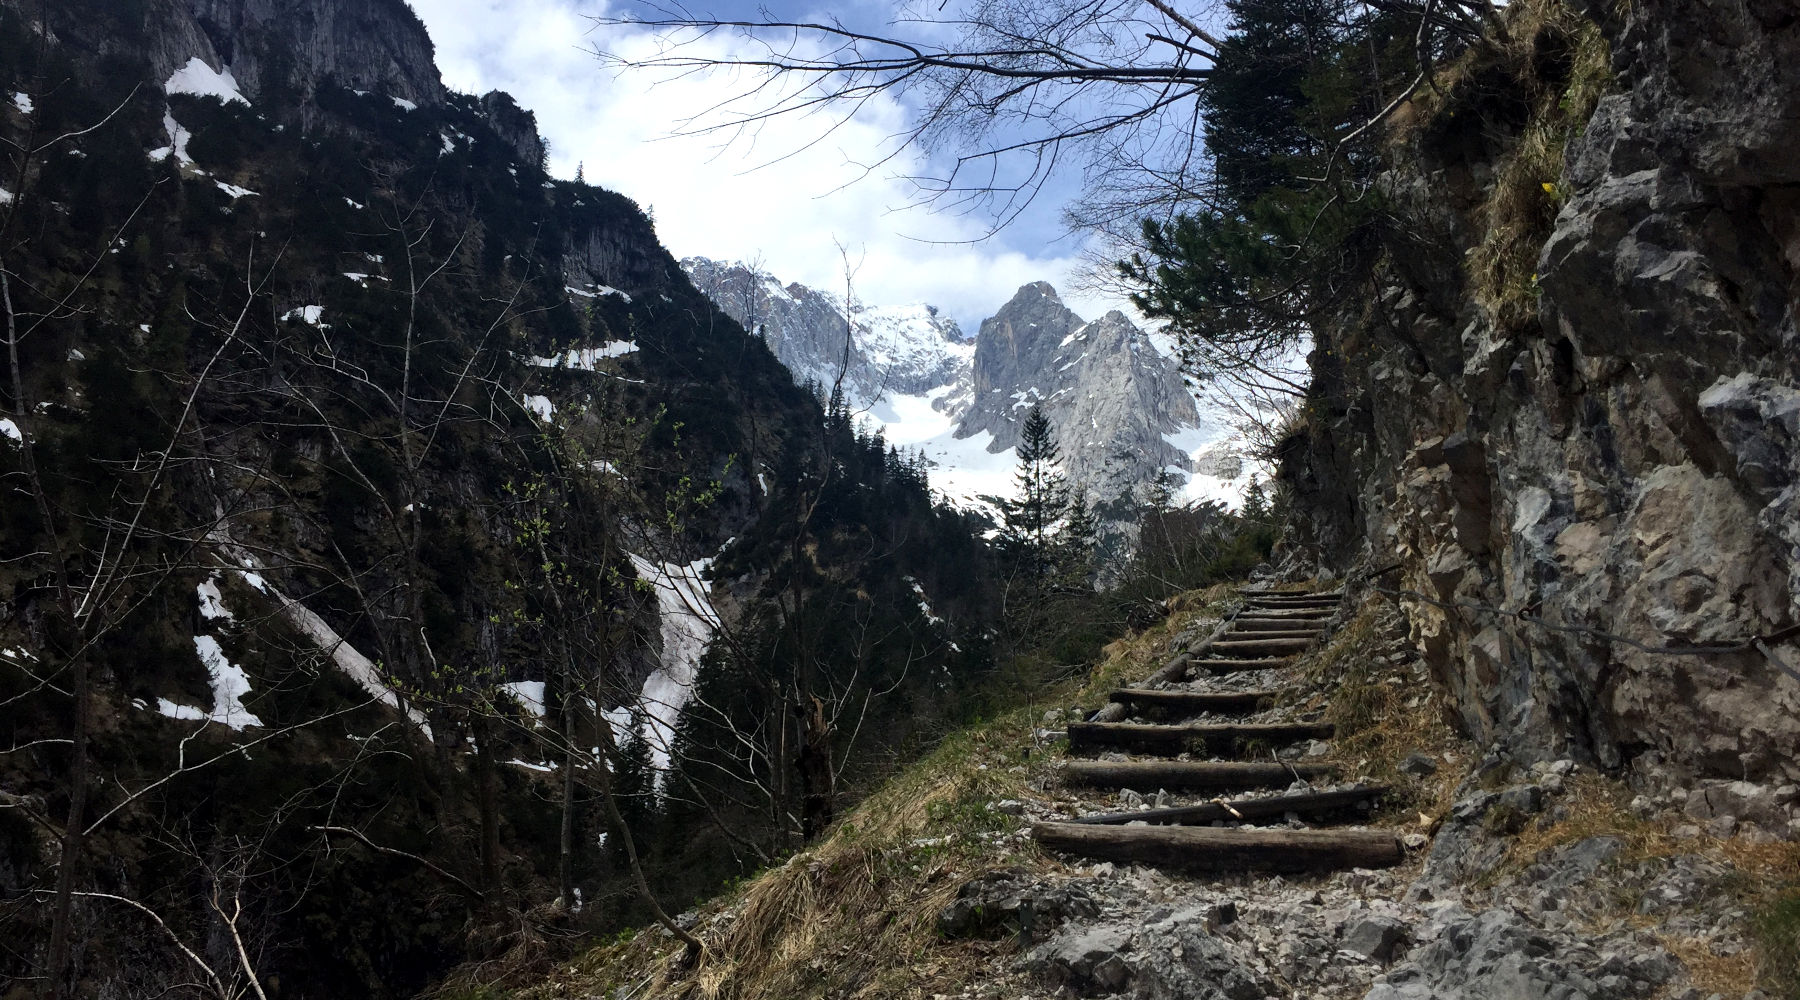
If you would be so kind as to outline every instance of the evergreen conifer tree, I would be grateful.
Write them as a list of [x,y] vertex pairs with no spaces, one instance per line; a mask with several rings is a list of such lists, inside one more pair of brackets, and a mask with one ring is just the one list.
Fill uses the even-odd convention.
[[1071,506],[1071,491],[1061,464],[1060,450],[1046,415],[1034,404],[1022,427],[1015,476],[1015,497],[999,503],[1002,519],[999,548],[1022,581],[1036,588],[1042,586],[1053,573],[1057,559],[1055,535],[1063,528]]

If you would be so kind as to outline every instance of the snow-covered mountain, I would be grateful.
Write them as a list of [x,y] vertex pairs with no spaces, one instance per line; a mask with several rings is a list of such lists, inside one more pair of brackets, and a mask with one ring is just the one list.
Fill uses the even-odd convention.
[[980,495],[1010,495],[1020,427],[1033,402],[1041,405],[1061,445],[1067,471],[1097,505],[1107,505],[1125,495],[1138,496],[1164,470],[1180,484],[1179,496],[1237,501],[1251,473],[1242,438],[1222,412],[1196,407],[1174,360],[1118,310],[1090,322],[1070,310],[1047,282],[1028,283],[966,340],[955,322],[930,305],[845,307],[842,297],[780,280],[740,264],[689,257],[681,263],[697,287],[746,328],[761,335],[798,381],[815,383],[822,396],[839,384],[851,406],[898,448],[922,451],[930,462],[932,487],[957,502],[977,502]]

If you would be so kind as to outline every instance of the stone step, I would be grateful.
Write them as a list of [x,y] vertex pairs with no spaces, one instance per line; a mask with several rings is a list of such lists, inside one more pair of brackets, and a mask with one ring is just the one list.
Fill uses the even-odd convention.
[[1277,692],[1266,690],[1235,692],[1204,692],[1133,689],[1119,689],[1111,693],[1109,700],[1142,710],[1155,710],[1193,714],[1201,712],[1252,712],[1268,707],[1274,703]]
[[1187,791],[1224,791],[1257,788],[1286,787],[1296,780],[1329,780],[1338,773],[1334,765],[1270,762],[1108,761],[1068,761],[1062,769],[1062,779],[1067,784],[1106,788],[1130,788],[1150,792],[1158,790]]
[[1308,830],[1224,828],[1181,826],[1114,826],[1076,823],[1041,823],[1033,825],[1033,837],[1048,850],[1089,858],[1116,862],[1150,864],[1182,870],[1217,872],[1240,871],[1297,872],[1390,867],[1404,861],[1404,848],[1394,833],[1378,830]]
[[1236,752],[1247,744],[1254,743],[1282,746],[1309,739],[1330,739],[1335,731],[1330,723],[1265,723],[1158,725],[1154,724],[1073,722],[1067,730],[1072,750],[1118,749],[1171,756],[1192,750],[1221,754]]
[[1070,822],[1107,825],[1144,822],[1154,825],[1203,825],[1218,821],[1250,821],[1282,817],[1294,813],[1302,816],[1317,817],[1357,809],[1360,805],[1371,804],[1387,792],[1387,787],[1378,785],[1360,785],[1351,789],[1240,799],[1225,803],[1214,802],[1188,806],[1103,814],[1077,818]]

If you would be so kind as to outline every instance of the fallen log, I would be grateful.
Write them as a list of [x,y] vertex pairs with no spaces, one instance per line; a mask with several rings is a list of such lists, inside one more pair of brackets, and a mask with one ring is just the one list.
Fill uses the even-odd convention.
[[1126,827],[1068,823],[1040,823],[1033,826],[1033,835],[1046,849],[1097,859],[1208,871],[1260,870],[1289,872],[1394,866],[1404,861],[1404,849],[1394,834],[1379,830],[1281,830],[1167,826]]
[[1296,780],[1330,779],[1338,770],[1332,765],[1266,762],[1103,761],[1069,761],[1063,766],[1062,777],[1064,783],[1091,787],[1180,790],[1231,790],[1251,788],[1284,787]]
[[1334,731],[1331,723],[1264,723],[1165,725],[1114,722],[1110,723],[1071,723],[1067,730],[1071,750],[1111,748],[1134,752],[1173,755],[1195,749],[1219,753],[1230,752],[1250,742],[1284,745],[1308,739],[1330,739]]
[[1301,652],[1313,644],[1313,640],[1309,638],[1281,638],[1273,639],[1220,640],[1214,643],[1208,651],[1215,657],[1245,656],[1249,657]]
[[1207,803],[1190,806],[1101,814],[1077,818],[1070,822],[1086,824],[1109,825],[1144,822],[1154,825],[1205,825],[1216,821],[1253,820],[1282,817],[1289,813],[1317,816],[1353,809],[1360,803],[1369,803],[1385,794],[1388,790],[1385,786],[1372,785],[1343,790],[1240,799],[1225,803]]
[[1205,711],[1220,712],[1250,712],[1273,705],[1276,691],[1212,692],[1170,691],[1135,689],[1120,689],[1109,695],[1112,701],[1143,710],[1158,710],[1194,713]]

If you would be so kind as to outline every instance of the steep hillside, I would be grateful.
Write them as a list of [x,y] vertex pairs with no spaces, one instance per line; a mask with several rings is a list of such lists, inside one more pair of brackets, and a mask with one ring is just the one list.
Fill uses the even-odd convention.
[[10,932],[0,979],[51,983],[53,996],[149,996],[197,976],[292,997],[412,995],[460,960],[542,956],[545,941],[647,919],[790,845],[941,728],[986,669],[985,549],[962,516],[933,507],[915,469],[853,428],[832,422],[767,349],[692,287],[638,206],[622,195],[546,177],[533,117],[502,93],[473,97],[442,88],[423,29],[404,3],[80,2],[0,4],[0,130],[9,151],[0,185],[0,295],[6,311],[0,499],[0,907]]

